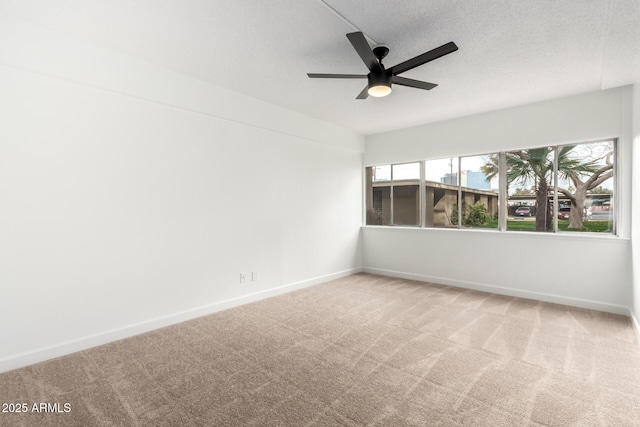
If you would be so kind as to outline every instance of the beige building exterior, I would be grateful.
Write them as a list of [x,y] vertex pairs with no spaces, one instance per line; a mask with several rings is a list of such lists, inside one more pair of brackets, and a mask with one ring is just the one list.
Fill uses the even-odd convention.
[[[374,182],[367,178],[367,223],[373,225],[406,225],[436,227],[456,227],[456,208],[458,204],[458,186],[430,181],[425,181],[425,193],[422,200],[419,193],[420,185],[419,180],[404,180],[394,181],[392,186],[390,181],[382,181]],[[487,213],[492,217],[498,214],[498,193],[492,191],[461,187],[462,209],[479,202],[486,206]],[[424,204],[424,223],[420,217],[420,203]],[[391,194],[393,190],[393,206],[391,206]]]

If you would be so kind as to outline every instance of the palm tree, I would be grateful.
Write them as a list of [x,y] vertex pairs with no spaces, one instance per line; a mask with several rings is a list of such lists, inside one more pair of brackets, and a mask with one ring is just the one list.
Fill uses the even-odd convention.
[[[550,147],[538,148],[516,151],[506,153],[507,167],[507,189],[510,183],[519,179],[526,181],[533,181],[536,195],[536,231],[549,231],[552,225],[548,194],[550,182],[554,168],[553,161],[554,148]],[[575,145],[560,146],[557,151],[558,161],[558,173],[560,178],[572,181],[576,188],[574,192],[561,188],[557,189],[571,200],[571,211],[569,228],[579,229],[584,228],[582,223],[584,206],[587,192],[601,184],[613,175],[612,150],[607,152],[604,166],[598,164],[598,159],[592,159],[587,161],[570,157],[573,149],[575,149]],[[497,155],[491,155],[481,169],[489,180],[498,174]],[[583,177],[588,177],[583,181]]]
[[499,174],[499,154],[494,154],[487,156],[485,160],[487,163],[480,167],[481,171],[485,174],[485,179],[488,183]]
[[507,182],[512,182],[519,179],[526,181],[532,180],[536,183],[535,187],[536,191],[536,231],[547,231],[551,229],[551,215],[549,215],[548,196],[548,190],[549,182],[553,168],[553,149],[549,147],[545,147],[511,152],[506,154],[507,160]]

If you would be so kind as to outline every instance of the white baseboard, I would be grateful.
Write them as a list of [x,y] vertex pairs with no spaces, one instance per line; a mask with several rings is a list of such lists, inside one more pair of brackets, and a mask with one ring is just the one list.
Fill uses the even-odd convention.
[[629,310],[629,315],[632,321],[636,335],[638,344],[640,345],[640,323],[638,319],[632,310]]
[[468,289],[516,297],[530,299],[571,306],[595,310],[628,316],[630,314],[628,307],[624,306],[583,299],[562,296],[551,294],[509,288],[473,282],[456,280],[440,277],[430,276],[389,270],[367,267],[363,267],[363,271],[368,273],[419,281],[428,282]]
[[361,272],[363,268],[354,268],[285,285],[227,300],[214,303],[123,327],[79,338],[51,346],[40,348],[0,359],[0,373],[5,372],[66,355],[153,330],[172,325],[234,307],[275,296],[321,283],[337,279]]

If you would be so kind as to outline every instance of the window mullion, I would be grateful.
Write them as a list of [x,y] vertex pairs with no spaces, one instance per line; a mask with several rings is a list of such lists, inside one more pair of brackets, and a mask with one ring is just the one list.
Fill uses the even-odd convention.
[[393,226],[394,224],[394,188],[393,165],[391,165],[390,168],[390,225]]
[[499,204],[498,218],[499,220],[499,231],[507,231],[508,207],[507,174],[507,169],[506,152],[500,152],[498,156],[498,164]]
[[422,229],[426,226],[426,218],[425,220],[426,212],[426,196],[425,173],[425,162],[421,160],[420,165],[420,171],[419,194],[419,200],[420,206],[419,213],[420,217],[419,224]]
[[554,149],[554,157],[553,168],[554,178],[553,207],[552,212],[553,210],[553,227],[554,233],[558,233],[558,208],[559,210],[558,201],[558,155],[559,151],[557,145]]
[[458,164],[457,168],[458,170],[457,174],[458,188],[458,228],[461,229],[462,227],[462,216],[463,218],[462,211],[463,210],[462,203],[462,195],[461,184],[462,178],[461,161],[461,157],[458,157]]

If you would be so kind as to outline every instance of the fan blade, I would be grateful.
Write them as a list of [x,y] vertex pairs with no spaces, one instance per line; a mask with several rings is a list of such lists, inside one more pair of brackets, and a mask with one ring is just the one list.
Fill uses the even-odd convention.
[[399,85],[427,90],[430,90],[437,86],[437,84],[421,81],[416,80],[398,76],[393,76],[391,82]]
[[366,40],[362,32],[347,33],[347,37],[369,70],[374,73],[380,73],[383,71],[379,63],[370,46]]
[[357,99],[366,99],[368,96],[368,88],[369,90],[368,84],[360,93],[356,98]]
[[308,77],[311,78],[329,78],[352,79],[366,79],[367,75],[344,74],[334,74],[312,73],[307,73]]
[[454,42],[450,42],[446,44],[408,60],[394,66],[390,68],[391,73],[394,75],[400,74],[407,71],[424,64],[456,51],[458,48]]

